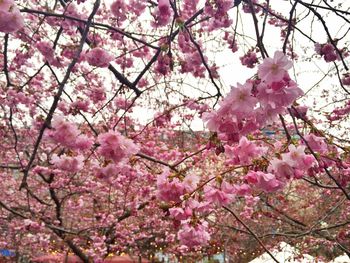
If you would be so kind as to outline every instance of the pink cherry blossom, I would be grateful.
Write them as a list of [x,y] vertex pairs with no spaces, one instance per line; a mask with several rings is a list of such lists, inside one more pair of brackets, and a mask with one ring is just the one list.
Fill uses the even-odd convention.
[[168,202],[178,202],[181,200],[180,197],[185,194],[185,188],[181,181],[177,178],[170,179],[169,176],[170,175],[168,170],[167,170],[163,172],[163,174],[158,176],[157,181],[157,198],[163,201]]
[[250,196],[252,192],[251,187],[247,184],[244,184],[240,185],[234,185],[235,193],[238,196]]
[[66,147],[73,147],[79,134],[79,130],[77,128],[74,124],[67,121],[63,119],[63,117],[59,116],[55,118],[54,118],[52,122],[52,126],[53,130],[47,131],[47,136],[54,141]]
[[188,219],[192,214],[192,210],[188,207],[184,208],[186,209],[176,207],[174,208],[170,208],[169,210],[170,216],[177,220],[181,221],[184,220]]
[[258,60],[255,52],[251,51],[250,51],[244,55],[245,56],[240,57],[241,63],[249,68],[254,68],[255,64],[258,63]]
[[295,171],[293,167],[289,163],[284,160],[276,159],[278,158],[273,158],[270,162],[268,169],[269,172],[273,172],[277,178],[281,181],[289,180],[290,179],[294,177]]
[[[15,32],[24,27],[24,20],[22,15],[17,7],[11,7],[10,10],[2,9],[0,9],[0,32],[11,33]],[[7,5],[6,4],[2,7],[6,7]]]
[[218,205],[226,205],[232,202],[235,196],[234,193],[235,190],[233,186],[231,186],[226,182],[222,182],[220,188],[213,186],[205,186],[204,189],[205,199],[210,202],[214,203]]
[[81,155],[79,155],[75,157],[70,157],[66,155],[59,156],[55,155],[53,155],[52,160],[52,164],[53,162],[54,166],[60,169],[68,172],[75,173],[81,170],[82,169],[84,164],[83,165],[84,157]]
[[170,21],[172,12],[169,0],[158,0],[158,9],[155,13],[155,16],[156,20],[154,24],[156,27],[164,26],[168,24]]
[[237,83],[237,87],[232,87],[230,92],[226,97],[220,104],[223,108],[226,107],[226,103],[230,105],[230,110],[235,112],[239,112],[243,113],[248,112],[253,110],[255,105],[256,105],[257,101],[252,95],[252,88],[253,86],[251,82],[247,82],[244,84]]
[[111,11],[114,16],[121,22],[125,21],[127,18],[126,13],[127,15],[126,9],[127,11],[127,6],[125,2],[126,1],[120,0],[116,0],[112,3],[111,7]]
[[281,181],[277,180],[274,174],[261,172],[260,171],[254,172],[255,171],[250,171],[245,177],[248,183],[255,185],[258,188],[266,192],[274,192],[282,188],[283,187],[283,183]]
[[186,191],[190,192],[195,190],[197,187],[200,180],[200,177],[194,174],[190,174],[192,175],[188,175],[184,178],[183,182],[184,188],[185,186]]
[[284,53],[280,51],[276,51],[273,58],[264,58],[263,63],[259,66],[258,73],[259,77],[268,84],[270,84],[273,82],[277,82],[282,80],[284,76],[288,69],[292,68],[292,64],[284,54]]
[[14,5],[14,0],[3,0],[1,1],[0,2],[0,11],[9,11],[10,7]]
[[245,136],[242,136],[240,140],[238,145],[233,147],[228,145],[225,145],[225,153],[228,158],[231,158],[227,161],[234,163],[232,164],[249,164],[254,158],[259,156],[263,154],[266,150],[266,148],[257,146],[254,142],[249,141]]
[[139,151],[139,147],[131,140],[124,137],[119,132],[110,130],[109,132],[101,134],[98,136],[97,140],[100,145],[98,149],[98,153],[100,154],[108,160],[111,160],[117,163],[128,158],[132,155],[137,153]]
[[196,223],[197,224],[193,225],[188,222],[186,222],[182,223],[180,231],[178,233],[178,238],[181,244],[182,244],[190,248],[202,245],[202,246],[207,244],[210,239],[210,236],[208,232],[208,226],[207,222],[204,221]]
[[305,146],[301,145],[297,147],[295,147],[292,143],[288,148],[289,152],[284,154],[282,154],[282,160],[283,160],[287,163],[292,166],[297,167],[303,163],[303,160],[305,156]]
[[35,44],[35,45],[43,56],[44,56],[45,60],[46,60],[51,63],[54,59],[54,51],[52,46],[53,45],[46,41],[41,41]]
[[312,150],[321,154],[327,152],[327,145],[325,142],[324,138],[316,136],[317,135],[312,134],[308,134],[304,136],[304,137],[307,142],[309,146]]
[[89,64],[93,66],[100,67],[105,68],[103,67],[108,67],[110,62],[114,59],[114,57],[102,48],[94,48],[88,52],[85,56],[86,59]]

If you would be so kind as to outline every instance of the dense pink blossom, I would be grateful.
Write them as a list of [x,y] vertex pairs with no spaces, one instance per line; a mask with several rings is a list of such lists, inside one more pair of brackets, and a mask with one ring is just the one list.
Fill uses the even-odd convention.
[[127,15],[127,6],[124,0],[116,0],[112,3],[111,7],[111,11],[114,16],[118,19],[118,21],[122,22],[126,20],[127,18],[126,13]]
[[315,50],[319,55],[323,56],[323,57],[326,62],[332,62],[340,58],[336,50],[332,44],[331,43],[327,43],[323,44],[315,43]]
[[226,31],[225,34],[223,38],[229,45],[230,50],[234,53],[238,50],[238,46],[236,40],[233,35],[229,35],[228,31],[227,33]]
[[283,187],[283,183],[281,181],[277,180],[274,174],[261,172],[260,171],[254,172],[256,171],[250,171],[245,177],[248,183],[252,184],[258,188],[266,192],[274,192],[281,189]]
[[316,136],[317,135],[311,134],[307,134],[309,135],[305,135],[304,137],[307,142],[309,147],[315,152],[317,152],[321,154],[323,154],[327,152],[327,145],[324,138]]
[[98,136],[97,140],[100,145],[97,152],[101,155],[108,160],[111,160],[117,163],[128,158],[132,155],[137,153],[139,151],[139,147],[131,140],[121,135],[118,131],[114,131],[110,130],[109,132],[103,133]]
[[188,175],[184,178],[183,182],[184,188],[185,186],[186,191],[190,192],[195,190],[197,187],[200,180],[200,177],[196,175],[192,174],[189,175]]
[[169,0],[158,0],[158,8],[156,12],[155,13],[155,23],[152,25],[159,27],[167,25],[170,21],[172,12]]
[[208,232],[208,223],[204,221],[200,222],[199,222],[194,225],[188,222],[184,222],[181,226],[181,228],[179,232],[178,233],[178,238],[181,244],[191,248],[197,246],[202,246],[207,244],[210,239],[210,235]]
[[93,66],[100,67],[105,68],[103,67],[108,67],[110,62],[114,59],[114,57],[102,48],[92,48],[85,56],[85,57],[88,63]]
[[14,0],[2,0],[0,3],[0,11],[9,11],[10,7],[14,5]]
[[81,170],[82,169],[84,164],[83,165],[84,157],[81,155],[79,155],[75,157],[72,157],[65,155],[60,156],[54,155],[51,160],[55,167],[68,172],[75,173]]
[[253,85],[251,82],[247,82],[243,85],[239,83],[238,82],[236,87],[232,87],[230,92],[220,104],[222,108],[230,107],[230,111],[236,112],[239,113],[245,113],[253,110],[257,102],[256,98],[252,96],[252,89]]
[[158,176],[157,181],[157,198],[163,201],[168,202],[178,202],[181,200],[180,197],[185,194],[185,188],[181,181],[177,178],[170,179],[169,176],[169,171],[165,171],[164,173]]
[[204,187],[204,191],[205,199],[210,202],[219,205],[226,205],[232,202],[235,196],[234,191],[235,193],[235,188],[225,181],[221,183],[220,187],[216,187],[214,186],[208,185]]
[[179,220],[180,221],[185,220],[192,216],[192,209],[188,207],[185,208],[185,209],[177,207],[174,207],[169,209],[170,216],[174,218],[175,220]]
[[295,147],[292,143],[288,148],[289,152],[282,154],[282,159],[286,162],[292,166],[297,167],[302,165],[303,164],[303,160],[305,156],[305,146],[301,145],[297,147]]
[[79,130],[77,129],[76,125],[70,122],[66,121],[63,117],[59,116],[55,118],[54,118],[51,125],[53,129],[47,132],[48,137],[57,143],[58,143],[66,147],[73,147],[79,134]]
[[24,27],[24,20],[18,8],[12,4],[12,1],[4,1],[0,6],[0,32],[10,33],[15,32]]
[[270,162],[268,169],[269,172],[273,172],[278,179],[282,181],[288,180],[294,177],[295,171],[292,165],[285,161],[286,160],[282,160],[275,158],[273,158]]
[[44,56],[47,61],[49,61],[53,59],[54,55],[54,51],[51,44],[49,42],[45,41],[41,41],[35,44],[35,45],[43,56]]
[[229,158],[228,162],[235,164],[249,164],[253,159],[254,158],[261,156],[267,150],[263,147],[258,147],[254,142],[250,141],[244,136],[242,136],[240,140],[238,145],[236,146],[225,145],[225,153],[228,158]]
[[237,196],[250,196],[252,192],[251,187],[247,184],[244,184],[240,185],[234,185],[234,191]]

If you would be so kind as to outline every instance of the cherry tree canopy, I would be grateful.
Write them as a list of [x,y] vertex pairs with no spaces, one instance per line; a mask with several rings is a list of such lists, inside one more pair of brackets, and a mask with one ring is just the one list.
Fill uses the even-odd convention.
[[274,0],[55,0],[0,0],[0,170],[0,247],[14,251],[17,257],[35,258],[52,253],[63,255],[75,254],[82,262],[102,262],[110,256],[124,254],[152,258],[159,252],[190,261],[223,251],[237,262],[244,262],[266,252],[278,262],[269,249],[283,241],[293,244],[303,254],[309,254],[326,261],[344,253],[350,255],[350,139],[347,132],[350,107],[349,35],[350,27],[350,6],[348,1]]

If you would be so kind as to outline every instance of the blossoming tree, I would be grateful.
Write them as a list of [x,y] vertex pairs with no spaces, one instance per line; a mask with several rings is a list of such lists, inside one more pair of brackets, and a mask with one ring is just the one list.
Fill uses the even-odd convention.
[[[49,253],[74,254],[83,262],[100,262],[112,255],[123,253],[151,258],[158,251],[190,260],[224,250],[241,263],[263,251],[270,253],[270,248],[283,240],[297,245],[301,250],[326,258],[342,253],[350,254],[350,167],[348,126],[350,84],[349,59],[349,5],[344,1],[320,1],[206,0],[169,0],[149,1],[125,0],[83,0],[31,1],[0,0],[0,70],[0,135],[0,248],[15,250],[17,257],[24,255],[32,259]],[[198,129],[198,122],[205,124],[205,129]]]

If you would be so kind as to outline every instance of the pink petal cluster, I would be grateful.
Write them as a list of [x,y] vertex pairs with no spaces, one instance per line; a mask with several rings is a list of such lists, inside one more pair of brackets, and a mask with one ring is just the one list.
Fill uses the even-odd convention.
[[243,4],[243,11],[246,13],[254,13],[252,12],[256,13],[260,12],[261,8],[260,7],[256,5],[254,5],[258,3],[258,0],[252,0],[251,3],[253,4],[253,8],[251,8],[251,4],[250,6],[249,2],[244,1]]
[[155,17],[155,22],[152,24],[157,27],[165,26],[169,23],[172,16],[172,11],[169,0],[158,0],[158,8],[155,13],[154,15]]
[[233,1],[229,0],[218,0],[214,1],[206,1],[206,3],[204,9],[204,14],[208,15],[211,19],[209,19],[208,28],[209,32],[215,30],[219,28],[226,28],[230,26],[233,22],[227,12],[233,7]]
[[342,84],[345,85],[350,86],[350,75],[348,72],[346,75],[345,73],[342,79]]
[[226,205],[232,202],[235,196],[235,188],[230,185],[229,183],[225,181],[221,183],[220,187],[216,187],[208,185],[204,187],[204,192],[205,200],[211,203],[219,205],[219,206]]
[[244,196],[246,197],[251,196],[252,191],[250,186],[247,184],[244,184],[240,185],[234,185],[233,188],[234,186],[234,191],[237,196]]
[[110,130],[109,132],[103,133],[98,136],[97,140],[100,145],[97,151],[98,153],[108,160],[111,160],[116,163],[120,162],[126,159],[135,154],[139,151],[139,147],[131,140],[121,135],[118,131],[114,131]]
[[120,170],[120,168],[116,166],[117,165],[113,163],[109,163],[107,166],[100,168],[99,166],[98,170],[97,174],[96,174],[98,178],[103,179],[109,179],[111,177],[115,177],[118,173]]
[[220,139],[229,142],[238,142],[240,137],[252,132],[263,127],[267,123],[275,119],[280,114],[284,113],[287,107],[291,105],[297,97],[303,94],[302,90],[290,78],[287,71],[291,66],[291,62],[287,58],[282,52],[276,51],[273,58],[266,58],[259,67],[258,74],[261,80],[255,81],[248,80],[244,85],[239,84],[231,89],[231,92],[223,99],[218,110],[202,114],[203,120],[207,122],[207,126],[209,130],[217,132]]
[[155,71],[160,74],[162,75],[166,75],[170,73],[171,69],[171,67],[172,59],[167,55],[169,54],[160,54],[162,55],[158,56],[156,65],[155,66]]
[[256,171],[250,171],[245,177],[246,181],[249,183],[266,192],[275,192],[281,189],[284,185],[281,181],[277,180],[274,174],[269,173],[265,173],[260,171],[254,172]]
[[66,121],[61,117],[55,117],[52,122],[52,130],[46,131],[46,136],[56,143],[58,143],[65,147],[81,150],[85,150],[89,149],[92,145],[92,140],[85,135],[81,135],[78,129],[75,124]]
[[273,58],[265,58],[263,62],[259,67],[258,71],[258,75],[262,81],[263,80],[266,84],[270,84],[273,82],[277,82],[281,81],[287,72],[287,70],[291,68],[292,64],[284,54],[284,53],[280,51],[276,51]]
[[225,32],[224,37],[223,39],[228,43],[229,47],[230,50],[234,53],[238,50],[238,46],[235,38],[233,35],[229,35],[229,33],[227,32]]
[[124,0],[117,0],[113,2],[111,6],[111,11],[114,16],[118,19],[118,21],[122,22],[126,20],[127,18],[127,6]]
[[[195,77],[204,78],[206,70],[203,64],[202,58],[198,52],[197,48],[196,47],[191,41],[190,35],[186,32],[182,32],[182,33],[178,35],[178,45],[183,54],[182,58],[180,60],[181,69],[180,73],[191,73]],[[214,67],[211,67],[212,76],[215,76],[216,72]],[[208,63],[207,58],[204,54],[204,60]],[[203,49],[202,44],[201,42],[197,43],[201,46],[201,49]]]
[[40,52],[46,59],[48,61],[52,60],[54,56],[54,51],[52,46],[53,45],[46,41],[40,41],[35,44],[36,47]]
[[239,84],[231,89],[231,91],[220,104],[220,108],[216,111],[205,113],[202,116],[203,120],[207,122],[207,126],[209,130],[218,132],[221,139],[231,142],[237,142],[240,136],[242,136],[254,131],[259,127],[256,118],[257,116],[254,109],[258,101],[253,95],[252,92],[253,85],[251,82],[247,82],[243,85]]
[[326,62],[332,62],[338,59],[339,59],[339,54],[338,56],[337,52],[334,47],[331,43],[327,43],[323,44],[316,43],[315,45],[315,49],[316,53],[322,56]]
[[[330,116],[329,114],[327,117],[330,121],[334,121],[339,120],[347,116],[350,112],[350,100],[348,100],[342,107],[338,107],[333,110]],[[350,82],[350,77],[349,80]]]
[[186,246],[190,248],[197,246],[200,246],[207,245],[209,240],[210,240],[210,235],[208,232],[208,223],[204,221],[202,221],[195,224],[196,225],[189,223],[191,222],[183,222],[177,236],[181,244]]
[[255,52],[251,51],[248,51],[244,56],[240,57],[241,64],[249,68],[254,68],[256,63],[258,63],[258,60]]
[[35,44],[36,47],[44,57],[46,61],[47,61],[52,65],[58,67],[62,67],[62,65],[61,58],[57,57],[55,57],[53,46],[49,42],[45,41],[40,41]]
[[181,196],[185,194],[185,188],[181,181],[177,178],[170,179],[169,176],[170,175],[169,171],[166,171],[157,178],[157,198],[162,201],[169,202],[178,202],[181,200]]
[[190,174],[185,177],[183,181],[183,184],[187,192],[189,192],[194,191],[197,187],[200,180],[200,177],[196,175],[192,174]]
[[192,209],[191,209],[188,207],[185,208],[185,209],[178,207],[174,207],[169,209],[170,216],[176,220],[181,221],[185,220],[191,217],[192,215]]
[[307,142],[309,147],[315,152],[322,154],[326,153],[328,150],[327,143],[326,143],[324,138],[317,136],[313,134],[308,134],[304,136],[304,138]]
[[13,0],[3,0],[1,1],[0,2],[0,32],[8,33],[12,33],[17,31],[22,28],[23,28],[24,24],[24,20],[19,10],[16,6]]
[[89,64],[96,67],[103,67],[101,68],[108,67],[110,63],[110,62],[114,60],[114,57],[102,48],[94,48],[90,50],[85,56],[86,59]]
[[84,162],[83,164],[84,158],[82,155],[75,156],[77,157],[71,157],[66,155],[56,156],[58,155],[53,155],[51,160],[55,167],[64,171],[75,173],[79,171],[83,168]]
[[243,165],[246,164],[250,164],[250,163],[253,159],[262,155],[266,152],[266,148],[257,146],[255,143],[249,140],[244,136],[242,136],[240,140],[238,145],[236,146],[225,145],[225,153],[228,158],[229,158],[228,162],[234,164],[239,164]]
[[293,145],[288,145],[289,152],[282,154],[282,160],[275,158],[271,160],[267,171],[273,172],[280,181],[285,181],[294,178],[298,179],[306,175],[302,172],[307,170],[313,166],[315,160],[312,155],[305,154],[305,146],[303,145],[296,147]]

